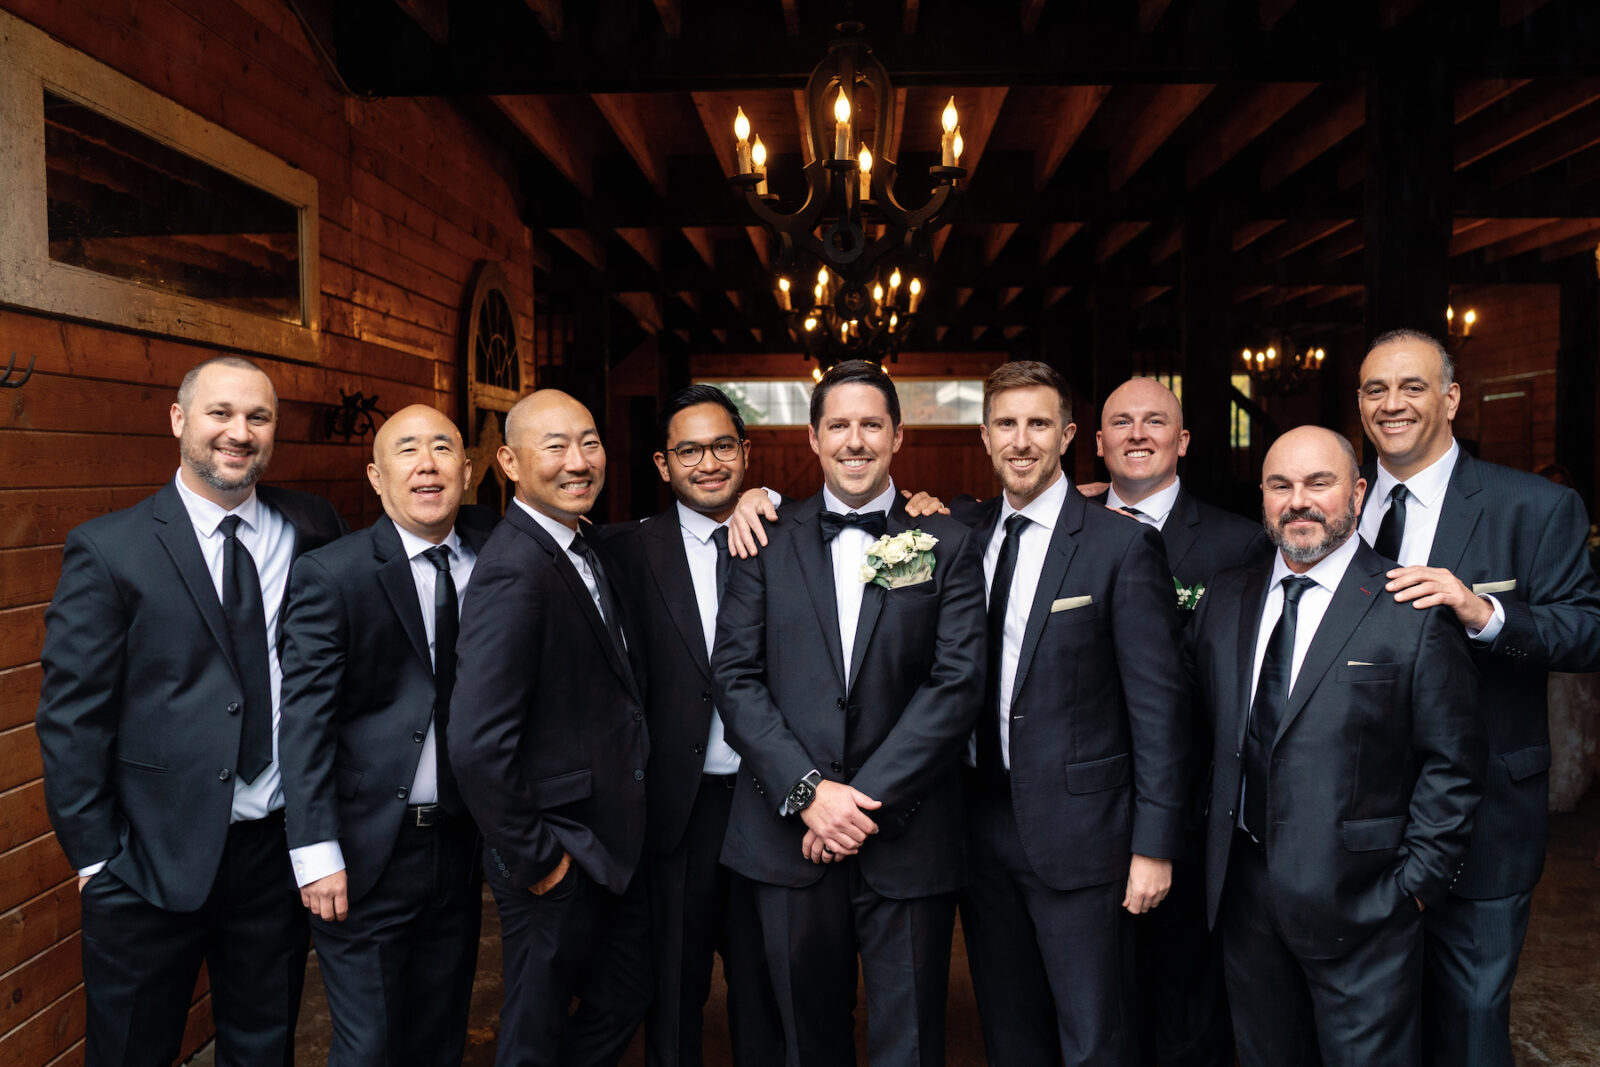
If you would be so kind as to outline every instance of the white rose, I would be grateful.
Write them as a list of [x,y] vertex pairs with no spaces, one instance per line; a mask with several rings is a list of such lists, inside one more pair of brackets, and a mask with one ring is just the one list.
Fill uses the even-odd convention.
[[913,536],[913,546],[915,550],[920,552],[927,551],[931,551],[938,542],[938,539],[930,535],[917,530]]
[[907,559],[909,554],[904,544],[897,539],[890,541],[876,553],[884,562],[892,566],[900,563]]
[[876,569],[869,564],[863,564],[860,569],[859,574],[860,581],[865,584],[869,584],[874,581],[877,575]]

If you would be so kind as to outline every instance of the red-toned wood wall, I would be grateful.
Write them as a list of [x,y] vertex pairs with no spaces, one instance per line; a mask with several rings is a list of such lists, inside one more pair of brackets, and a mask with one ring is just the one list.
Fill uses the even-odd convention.
[[[0,0],[0,7],[313,175],[318,182],[322,337],[315,365],[262,359],[282,398],[281,421],[269,480],[330,496],[354,528],[368,524],[380,511],[363,475],[371,444],[328,442],[317,431],[322,405],[345,391],[378,394],[386,411],[421,401],[456,415],[460,309],[478,260],[497,260],[513,285],[523,352],[532,352],[532,248],[515,201],[517,180],[508,156],[458,107],[440,100],[355,101],[328,80],[288,5],[272,0]],[[0,357],[38,358],[34,378],[0,405],[0,842],[0,1064],[81,1063],[84,1008],[80,971],[78,902],[70,868],[48,828],[33,721],[39,685],[43,614],[59,572],[62,540],[73,526],[95,515],[131,504],[171,477],[179,461],[166,414],[181,375],[215,349],[0,308]],[[184,1044],[186,1054],[210,1035],[210,1014],[202,980]]]

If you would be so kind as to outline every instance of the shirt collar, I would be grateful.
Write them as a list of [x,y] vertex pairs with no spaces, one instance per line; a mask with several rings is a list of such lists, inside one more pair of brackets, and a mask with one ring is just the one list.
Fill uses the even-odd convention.
[[[1341,545],[1300,576],[1312,579],[1316,584],[1325,589],[1331,594],[1336,591],[1356,551],[1360,537],[1352,531],[1351,536]],[[1293,574],[1286,563],[1280,550],[1276,555],[1272,576],[1272,585],[1276,586],[1285,578]]]
[[1118,495],[1114,487],[1108,490],[1106,506],[1112,508],[1135,508],[1140,512],[1154,520],[1157,525],[1161,525],[1172,510],[1181,487],[1181,481],[1176,476],[1170,485],[1134,503],[1128,502]]
[[556,542],[563,551],[570,551],[573,542],[577,536],[577,532],[556,520],[546,515],[522,501],[520,497],[513,496],[513,501],[538,523]]
[[1013,514],[1020,514],[1047,530],[1053,530],[1070,487],[1070,478],[1063,472],[1057,480],[1020,510],[1012,507],[1008,499],[1002,494],[998,527],[1003,529],[1005,520]]
[[[414,559],[436,545],[396,524],[394,527],[399,536],[404,550],[408,559]],[[456,531],[453,526],[447,536],[440,544],[450,549],[455,558],[462,558],[463,554],[461,544]]]
[[895,498],[895,487],[892,478],[887,487],[880,495],[858,508],[851,508],[836,497],[826,485],[823,490],[824,504],[825,509],[840,514],[847,514],[853,511],[859,514],[867,514],[875,511],[890,512]]
[[236,515],[255,533],[261,532],[258,497],[253,487],[245,501],[230,511],[195,492],[185,484],[180,471],[174,479],[181,499],[194,527],[202,536],[209,538],[215,533],[223,518],[229,515]]
[[717,529],[724,527],[726,523],[719,523],[714,519],[687,506],[681,500],[676,503],[680,525],[685,530],[703,544],[709,542]]
[[[1451,447],[1437,460],[1405,481],[1408,493],[1431,511],[1437,509],[1447,488],[1459,455],[1459,443],[1452,439]],[[1400,481],[1380,463],[1377,464],[1375,483],[1370,489],[1368,500],[1372,506],[1381,506],[1387,501],[1390,491]]]

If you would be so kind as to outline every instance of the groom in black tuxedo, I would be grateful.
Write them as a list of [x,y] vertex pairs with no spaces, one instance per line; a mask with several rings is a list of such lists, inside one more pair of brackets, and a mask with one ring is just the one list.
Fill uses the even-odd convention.
[[945,1003],[956,891],[967,876],[959,763],[982,700],[985,671],[983,586],[966,528],[939,515],[916,521],[934,539],[932,572],[884,586],[862,582],[867,550],[882,533],[902,534],[912,527],[890,479],[890,461],[902,442],[899,401],[890,378],[874,364],[847,360],[825,374],[812,397],[810,444],[821,460],[823,492],[782,507],[759,556],[734,564],[721,603],[713,662],[718,707],[742,761],[722,859],[757,884],[757,901],[791,1065],[854,1064],[853,1015],[858,952],[869,1002],[869,1054],[875,1067],[943,1064]]

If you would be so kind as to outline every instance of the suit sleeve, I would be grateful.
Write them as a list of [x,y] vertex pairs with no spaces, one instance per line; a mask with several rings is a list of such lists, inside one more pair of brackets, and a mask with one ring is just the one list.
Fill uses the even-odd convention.
[[118,592],[116,579],[94,541],[75,530],[66,540],[61,575],[46,615],[46,632],[41,657],[44,676],[36,717],[36,731],[43,759],[45,799],[51,822],[68,860],[78,870],[111,858],[120,850],[119,822],[112,775],[118,736],[127,651],[125,642],[131,615]]
[[334,767],[337,744],[337,720],[342,698],[350,636],[349,619],[338,584],[318,559],[301,558],[291,574],[282,639],[282,685],[280,705],[279,759],[286,805],[287,839],[291,849],[340,838]]
[[1562,490],[1555,510],[1548,518],[1538,517],[1542,530],[1529,574],[1516,576],[1527,585],[1520,598],[1498,597],[1506,613],[1505,624],[1490,646],[1491,653],[1512,658],[1524,668],[1582,673],[1600,670],[1600,584],[1588,562],[1585,548],[1589,525],[1580,497],[1572,490]]
[[1484,726],[1478,712],[1479,674],[1473,663],[1461,628],[1449,611],[1429,609],[1412,670],[1412,747],[1419,760],[1419,774],[1413,790],[1403,848],[1406,856],[1398,876],[1402,889],[1429,905],[1443,904],[1465,857],[1471,834],[1473,815],[1481,796],[1488,747]]
[[1173,583],[1158,533],[1151,527],[1141,527],[1117,568],[1111,601],[1113,647],[1121,679],[1131,741],[1134,795],[1132,852],[1156,858],[1174,858],[1184,849],[1184,799],[1188,788],[1189,694],[1183,680],[1182,651]]
[[718,609],[717,629],[711,664],[718,708],[731,745],[740,753],[745,767],[772,790],[769,795],[777,805],[794,784],[819,765],[789,727],[782,710],[777,706],[766,681],[766,563],[774,549],[770,546],[751,560],[734,559]]
[[932,669],[889,732],[854,777],[851,785],[884,804],[887,813],[907,817],[918,801],[956,766],[981,712],[986,683],[987,659],[985,594],[981,557],[974,538],[967,534],[941,564],[949,568],[940,598]]
[[581,713],[581,709],[539,709],[541,619],[549,609],[541,583],[513,558],[480,559],[465,594],[458,643],[457,679],[447,731],[448,755],[465,803],[485,837],[485,844],[509,864],[513,883],[532,887],[558,866],[565,850],[534,799],[523,769],[523,748],[528,718],[533,715]]

